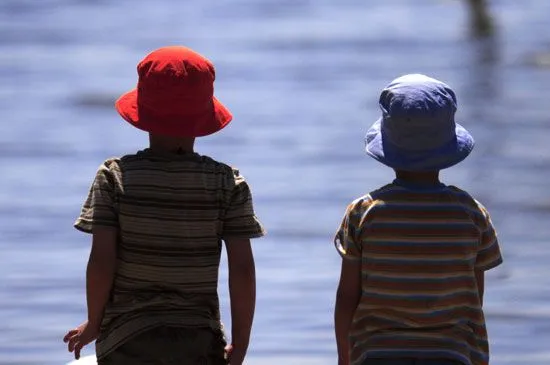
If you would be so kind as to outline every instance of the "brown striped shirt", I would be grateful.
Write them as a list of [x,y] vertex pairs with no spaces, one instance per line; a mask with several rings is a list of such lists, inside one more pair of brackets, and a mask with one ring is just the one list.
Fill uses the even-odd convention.
[[116,274],[110,300],[106,307],[100,335],[96,343],[97,358],[102,358],[132,337],[151,328],[162,325],[189,327],[208,327],[221,331],[217,285],[222,240],[236,238],[253,238],[263,236],[265,231],[254,213],[250,187],[237,170],[205,156],[194,153],[182,154],[163,154],[146,149],[135,154],[106,160],[99,168],[75,228],[90,234],[95,226],[111,226],[119,229]]

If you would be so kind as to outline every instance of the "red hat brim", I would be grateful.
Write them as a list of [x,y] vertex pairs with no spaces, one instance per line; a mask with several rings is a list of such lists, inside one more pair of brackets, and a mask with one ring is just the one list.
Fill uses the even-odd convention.
[[179,116],[157,116],[150,114],[138,106],[138,92],[136,88],[122,95],[114,104],[118,112],[124,119],[135,127],[142,130],[155,134],[178,137],[199,137],[209,135],[219,131],[231,122],[232,118],[232,114],[216,97],[212,97],[212,106],[209,111],[201,115],[191,117]]

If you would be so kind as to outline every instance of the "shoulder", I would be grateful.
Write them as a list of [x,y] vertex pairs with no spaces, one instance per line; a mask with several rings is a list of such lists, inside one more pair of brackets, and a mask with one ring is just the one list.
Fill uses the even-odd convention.
[[109,157],[102,162],[97,169],[96,173],[97,175],[110,176],[116,175],[120,173],[120,166],[121,158],[117,157]]
[[463,206],[476,212],[481,214],[481,213],[486,211],[485,207],[470,194],[466,191],[455,186],[450,185],[452,186],[448,186],[449,191],[452,193],[456,200],[460,202]]
[[472,215],[474,219],[482,228],[487,225],[487,222],[490,221],[490,217],[489,213],[487,209],[480,201],[473,197],[470,193],[455,186],[448,186],[449,190],[467,211]]
[[353,200],[348,206],[355,210],[364,210],[369,208],[372,204],[374,200],[371,194],[370,193],[359,197]]
[[109,170],[107,171],[119,170],[120,168],[120,164],[123,159],[125,159],[126,155],[122,157],[110,157],[105,160],[100,166],[99,169]]
[[356,207],[363,211],[368,211],[370,212],[374,210],[378,207],[382,207],[386,206],[386,203],[395,199],[396,195],[398,195],[403,189],[393,184],[388,184],[374,190],[363,196],[355,200],[354,203]]
[[216,160],[208,156],[203,155],[201,158],[203,163],[211,168],[216,170],[217,172],[222,174],[236,185],[246,182],[245,178],[238,167]]
[[205,168],[214,172],[223,174],[223,175],[231,178],[239,174],[239,170],[235,167],[205,155],[199,155],[198,163],[202,164]]
[[120,157],[110,157],[103,161],[99,166],[96,171],[94,186],[96,186],[100,188],[104,188],[108,186],[112,187],[117,184],[120,180],[121,175],[120,162]]
[[375,206],[379,205],[383,205],[384,199],[388,197],[393,193],[398,190],[393,184],[387,184],[368,193],[353,200],[348,206],[348,208],[352,208],[356,210],[367,210]]
[[476,207],[477,205],[476,201],[472,195],[466,191],[456,186],[452,185],[448,185],[447,187],[452,194],[462,203],[472,207]]
[[389,199],[401,193],[403,193],[404,189],[394,184],[390,183],[380,187],[370,192],[369,195],[373,200],[380,200]]
[[361,216],[368,212],[372,211],[372,209],[384,202],[377,199],[375,195],[376,191],[374,191],[359,197],[355,199],[350,203],[348,205],[346,211],[347,215],[357,216]]
[[204,165],[212,172],[221,176],[224,186],[230,190],[242,192],[246,192],[250,190],[249,185],[239,168],[235,166],[227,164],[223,162],[219,161],[207,156],[201,156],[201,160]]

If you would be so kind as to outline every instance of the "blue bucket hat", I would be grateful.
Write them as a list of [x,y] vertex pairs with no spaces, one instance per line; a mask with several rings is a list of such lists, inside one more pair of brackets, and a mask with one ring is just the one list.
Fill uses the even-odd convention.
[[447,85],[440,81],[421,74],[409,74],[398,78],[391,82],[381,93],[379,103],[383,116],[373,124],[366,134],[366,150],[367,154],[382,163],[395,169],[410,171],[432,171],[444,169],[459,163],[469,155],[474,146],[474,139],[466,129],[454,121],[454,117],[457,107],[457,100],[454,91]]

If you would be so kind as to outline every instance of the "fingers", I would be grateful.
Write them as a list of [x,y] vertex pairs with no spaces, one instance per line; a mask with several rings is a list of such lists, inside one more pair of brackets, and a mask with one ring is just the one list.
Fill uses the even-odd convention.
[[70,338],[69,338],[67,347],[69,352],[71,352],[75,351],[75,350],[77,343],[80,343],[80,336],[77,332],[77,334],[75,334]]
[[76,360],[78,360],[80,357],[81,350],[83,346],[81,342],[77,342],[75,345],[74,352],[75,350],[75,355],[74,355]]
[[230,344],[228,344],[224,349],[225,355],[225,359],[229,361],[231,357],[231,355],[233,351],[233,346]]
[[68,351],[70,352],[74,352],[74,356],[77,361],[80,357],[81,351],[85,344],[82,341],[80,335],[77,334],[70,338],[68,342]]
[[74,352],[74,356],[77,361],[80,357],[82,348],[88,344],[96,339],[98,334],[92,329],[87,326],[81,325],[75,329],[71,330],[64,336],[63,341],[67,343],[67,347],[69,352]]
[[64,335],[63,342],[67,343],[70,339],[72,337],[76,334],[78,333],[78,329],[72,329],[74,330],[70,330],[65,336]]

